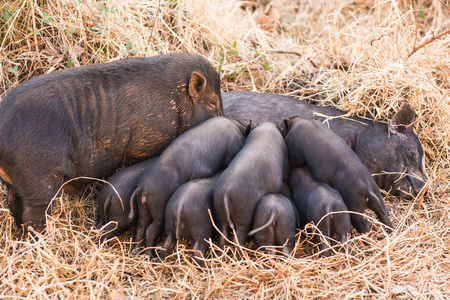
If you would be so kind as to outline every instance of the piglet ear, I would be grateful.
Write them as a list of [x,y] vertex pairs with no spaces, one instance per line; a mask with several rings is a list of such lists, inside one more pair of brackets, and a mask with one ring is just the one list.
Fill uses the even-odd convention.
[[277,124],[277,126],[281,133],[283,137],[289,132],[290,128],[290,120],[287,118],[283,118],[281,122]]
[[415,113],[413,109],[408,103],[404,103],[399,110],[394,116],[389,125],[389,129],[392,134],[395,134],[404,133],[408,131],[412,131],[412,126],[408,127],[407,126],[414,122],[415,117]]
[[199,73],[194,71],[193,71],[191,75],[191,78],[189,84],[189,95],[195,100],[199,100],[203,98],[206,89],[207,81],[205,77]]

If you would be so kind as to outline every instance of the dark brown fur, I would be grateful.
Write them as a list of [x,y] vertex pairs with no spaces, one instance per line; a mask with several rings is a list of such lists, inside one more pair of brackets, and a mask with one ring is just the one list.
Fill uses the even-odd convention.
[[103,64],[91,65],[69,70],[55,72],[26,81],[8,93],[0,105],[0,175],[13,195],[12,211],[18,225],[33,226],[35,230],[43,231],[45,223],[45,211],[51,199],[64,182],[78,176],[101,177],[109,176],[118,166],[136,163],[159,153],[176,137],[188,129],[211,117],[222,114],[219,75],[205,59],[199,56],[178,53],[145,58],[131,58]]

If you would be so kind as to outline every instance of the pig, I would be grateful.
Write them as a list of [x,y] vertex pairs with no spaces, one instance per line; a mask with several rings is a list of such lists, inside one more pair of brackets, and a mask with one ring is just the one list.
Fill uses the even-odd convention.
[[[363,213],[366,208],[369,208],[375,212],[380,221],[390,229],[394,228],[393,227],[388,217],[382,195],[371,175],[367,168],[361,163],[358,157],[348,146],[343,140],[324,125],[317,121],[300,117],[293,117],[289,119],[284,119],[281,125],[285,134],[285,140],[289,153],[289,164],[291,168],[307,166],[315,179],[327,184],[331,186],[339,192],[349,210],[354,212]],[[352,225],[361,233],[366,233],[370,231],[370,227],[367,221],[360,214],[351,214]]]
[[193,179],[210,177],[229,164],[230,162],[243,146],[247,135],[248,127],[236,121],[221,117],[215,117],[186,132],[173,141],[164,151],[151,167],[143,173],[133,194],[131,203],[133,212],[133,205],[137,203],[138,218],[136,234],[136,244],[131,254],[138,254],[141,250],[142,243],[145,235],[146,254],[150,257],[154,256],[150,248],[155,246],[156,239],[163,232],[166,206],[171,196],[179,186]]
[[[137,217],[137,211],[131,212],[130,200],[142,173],[154,163],[158,156],[156,156],[139,163],[126,168],[120,171],[109,178],[107,183],[100,189],[98,198],[97,223],[96,228],[101,230],[100,242],[103,243],[104,241],[121,234],[130,228],[135,224]],[[106,223],[107,225],[103,227]]]
[[215,218],[221,234],[218,240],[218,245],[223,249],[229,236],[230,229],[235,230],[237,243],[244,246],[247,236],[251,229],[254,210],[260,198],[269,193],[279,193],[288,174],[288,162],[287,149],[283,137],[274,123],[266,122],[261,124],[251,131],[242,149],[218,179],[214,196],[214,202]]
[[[31,79],[20,84],[6,95],[0,106],[0,177],[11,195],[11,211],[17,224],[26,229],[30,226],[41,233],[45,227],[45,213],[49,203],[63,183],[80,176],[100,178],[109,176],[120,166],[134,164],[160,153],[181,133],[214,116],[222,115],[222,107],[219,75],[207,60],[197,55],[177,53],[150,57],[128,58],[107,63],[85,66],[69,70],[58,71]],[[66,192],[75,192],[86,182],[78,181],[78,183],[65,185]]]
[[193,250],[195,251],[194,256],[195,260],[200,266],[204,267],[205,263],[203,259],[206,257],[206,251],[208,248],[208,239],[212,239],[214,230],[211,221],[209,211],[213,217],[213,202],[214,190],[216,182],[221,173],[220,171],[214,177],[197,179],[188,182],[180,186],[171,197],[167,205],[165,213],[165,239],[162,246],[163,250],[159,253],[159,257],[163,260],[173,252],[176,241],[184,237],[193,239],[194,243]]
[[351,235],[352,225],[348,209],[339,193],[328,185],[314,179],[306,167],[295,168],[290,171],[289,182],[292,198],[299,213],[300,224],[300,228],[304,228],[309,223],[314,223],[323,235],[327,242],[322,241],[319,243],[320,240],[316,234],[315,239],[323,256],[330,256],[331,253],[326,244],[330,244],[330,239],[335,233],[339,234],[341,243],[347,250],[348,246],[347,242]]
[[258,247],[264,247],[266,253],[272,255],[276,254],[275,250],[270,246],[277,246],[282,247],[282,252],[286,255],[290,255],[295,247],[295,239],[297,218],[293,203],[288,198],[281,194],[266,194],[259,200],[254,212],[252,229],[247,236],[253,236],[253,237]]
[[404,103],[389,123],[376,122],[371,119],[356,117],[340,117],[347,113],[330,107],[321,107],[289,97],[281,95],[241,91],[222,93],[225,116],[244,122],[250,119],[256,123],[267,121],[278,122],[283,118],[289,118],[295,116],[299,116],[310,119],[316,119],[325,123],[336,134],[343,139],[356,154],[371,173],[375,175],[375,180],[379,187],[395,195],[406,199],[410,199],[418,194],[422,189],[425,183],[422,167],[423,151],[418,137],[414,134],[412,124],[415,118],[415,113],[409,104]]

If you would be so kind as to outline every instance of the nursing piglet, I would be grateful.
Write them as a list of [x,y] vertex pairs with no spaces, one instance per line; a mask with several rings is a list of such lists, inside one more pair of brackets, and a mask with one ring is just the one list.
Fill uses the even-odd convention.
[[[351,234],[352,225],[349,213],[344,212],[348,210],[340,194],[328,185],[320,182],[314,179],[307,168],[296,168],[291,170],[289,178],[289,184],[293,200],[299,212],[300,224],[302,229],[309,223],[314,223],[321,232],[329,244],[330,239],[335,233],[339,234],[341,243],[347,248],[346,243]],[[319,248],[322,252],[323,256],[330,256],[330,251],[323,240],[319,244]],[[317,235],[315,237],[316,242],[320,241]]]
[[258,247],[264,247],[267,254],[276,254],[274,247],[282,247],[282,252],[287,255],[290,255],[295,245],[295,238],[297,218],[293,203],[287,198],[281,194],[267,194],[260,199],[256,207],[253,218],[253,229],[248,235],[253,237]]
[[100,189],[98,200],[98,208],[97,212],[98,218],[96,228],[101,230],[100,243],[104,241],[121,234],[131,227],[136,222],[137,216],[137,211],[131,211],[130,200],[142,173],[153,164],[158,156],[151,158],[139,163],[126,168],[120,171],[109,178],[107,183]]
[[219,238],[218,245],[223,248],[230,233],[230,229],[235,229],[238,243],[243,246],[245,244],[247,236],[251,229],[254,210],[260,198],[266,194],[271,193],[279,193],[282,187],[284,178],[287,178],[288,167],[287,150],[285,143],[281,134],[274,123],[266,122],[253,129],[247,138],[245,145],[222,174],[217,183],[214,198],[214,204],[215,216],[217,220],[218,227],[222,234]]
[[[137,246],[133,249],[133,254],[140,252],[140,246],[145,236],[146,247],[154,247],[157,238],[163,232],[166,206],[173,192],[181,185],[193,179],[209,177],[214,175],[221,169],[227,166],[244,145],[247,127],[236,121],[223,117],[215,117],[199,125],[183,134],[173,141],[150,168],[144,172],[133,194],[131,204],[138,203],[138,219],[136,235]],[[152,257],[150,248],[146,253]]]
[[[324,125],[317,121],[306,119],[299,117],[295,117],[288,119],[284,119],[282,123],[282,130],[286,133],[285,139],[289,152],[291,168],[303,166],[307,165],[312,175],[315,179],[328,184],[337,190],[340,194],[349,210],[354,212],[363,213],[366,208],[373,210],[376,214],[379,220],[390,229],[394,228],[388,217],[382,195],[370,173],[355,154],[348,146],[345,142]],[[352,224],[360,233],[365,233],[370,231],[370,226],[363,216],[356,214],[351,214]]]
[[205,240],[212,238],[213,234],[213,228],[208,211],[209,210],[213,216],[213,198],[215,185],[220,173],[210,178],[203,178],[190,181],[179,187],[171,197],[167,205],[165,215],[165,231],[166,237],[163,243],[163,249],[159,254],[160,258],[164,259],[173,252],[176,241],[183,237],[192,238],[194,242],[193,250],[195,251],[194,258],[201,267],[205,265],[203,260],[206,256],[206,251],[209,243]]

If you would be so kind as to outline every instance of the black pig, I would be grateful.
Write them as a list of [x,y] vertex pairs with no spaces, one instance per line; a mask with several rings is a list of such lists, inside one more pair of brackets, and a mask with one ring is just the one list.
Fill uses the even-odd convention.
[[[0,177],[12,194],[10,198],[13,202],[12,212],[18,224],[23,224],[25,229],[30,225],[37,231],[43,231],[45,224],[45,212],[49,202],[65,181],[81,176],[101,178],[109,175],[121,165],[130,165],[160,153],[173,139],[188,129],[213,116],[222,115],[222,105],[220,91],[220,77],[208,61],[199,56],[179,53],[143,58],[128,58],[108,63],[85,66],[44,75],[24,82],[9,92],[0,104]],[[66,185],[66,191],[76,192],[78,185]]]
[[253,230],[248,235],[253,237],[258,247],[264,247],[267,254],[274,254],[277,252],[270,246],[283,246],[282,251],[285,255],[290,255],[295,245],[295,237],[297,221],[297,216],[294,209],[294,205],[291,200],[281,194],[265,194],[259,201],[255,209],[253,217]]
[[[329,237],[332,237],[335,233],[339,234],[341,243],[347,248],[347,242],[351,234],[352,226],[350,217],[347,207],[339,193],[328,185],[314,179],[307,168],[295,168],[290,171],[289,180],[289,184],[293,200],[299,212],[300,224],[301,228],[305,228],[308,223],[314,223],[328,241],[329,245]],[[319,243],[319,248],[324,256],[330,256],[330,251],[323,241]],[[315,237],[316,242],[319,240],[317,235]],[[335,212],[335,214],[329,214]]]
[[131,227],[136,222],[137,216],[137,211],[131,211],[130,200],[142,173],[153,164],[158,156],[156,156],[126,168],[118,172],[108,179],[108,185],[106,182],[99,192],[98,201],[98,206],[97,215],[98,219],[96,227],[101,230],[100,242],[104,241],[121,234]]
[[[133,208],[134,202],[133,198],[137,196],[138,212],[138,219],[136,235],[137,244],[133,250],[133,254],[139,254],[142,241],[145,235],[146,248],[153,247],[157,238],[163,231],[166,205],[174,191],[181,185],[190,180],[212,176],[229,163],[244,145],[247,128],[239,122],[222,117],[215,117],[203,123],[183,134],[172,142],[151,167],[144,172],[132,197],[131,203]],[[152,256],[151,249],[147,249],[147,255]]]
[[171,197],[167,205],[165,213],[165,233],[166,237],[163,243],[163,249],[159,254],[160,258],[164,259],[173,252],[176,241],[183,237],[192,238],[194,242],[193,250],[195,251],[194,256],[197,262],[201,266],[205,265],[203,260],[206,256],[206,251],[209,243],[205,240],[212,238],[214,232],[208,211],[209,210],[213,216],[213,198],[215,185],[220,173],[212,177],[193,180],[184,184],[177,189]]
[[247,236],[251,229],[254,210],[260,198],[267,193],[279,193],[283,184],[283,179],[287,177],[288,168],[287,149],[282,136],[274,123],[266,122],[253,129],[247,139],[244,146],[226,169],[218,180],[214,196],[214,203],[215,217],[217,221],[218,227],[222,234],[219,238],[219,247],[223,248],[229,235],[229,229],[236,229],[237,240],[240,245],[244,246]]
[[[328,184],[337,190],[341,195],[345,203],[349,210],[362,213],[367,207],[374,211],[381,222],[391,228],[393,227],[387,215],[383,198],[377,186],[370,173],[355,154],[342,139],[325,126],[317,121],[294,116],[293,118],[283,120],[282,125],[286,134],[285,139],[289,154],[289,163],[291,168],[296,167],[301,167],[307,165],[311,173],[315,179]],[[353,226],[361,233],[365,233],[371,230],[367,221],[360,214],[352,214],[351,217]]]
[[[283,118],[289,118],[295,116],[299,116],[310,119],[317,119],[326,123],[329,128],[346,142],[372,174],[376,174],[374,178],[379,187],[401,197],[408,199],[417,195],[424,185],[424,175],[422,169],[423,150],[418,138],[414,133],[412,126],[407,126],[414,122],[415,114],[409,103],[403,104],[399,111],[393,117],[389,124],[374,121],[366,118],[352,117],[340,118],[347,113],[330,107],[321,107],[283,95],[238,91],[223,93],[222,96],[225,116],[244,122],[250,119],[256,123],[267,121],[278,122]],[[328,121],[325,116],[331,117]]]

